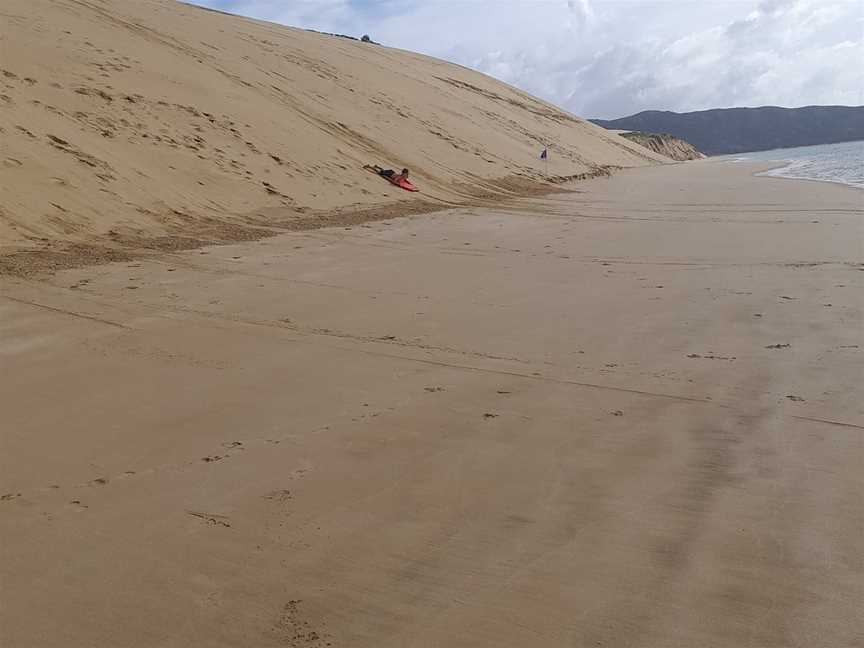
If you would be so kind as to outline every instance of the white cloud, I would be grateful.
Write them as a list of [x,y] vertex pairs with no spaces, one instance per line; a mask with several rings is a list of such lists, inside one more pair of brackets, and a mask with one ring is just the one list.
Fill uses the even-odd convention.
[[583,116],[616,117],[647,109],[693,110],[738,105],[864,104],[864,2],[834,0],[386,0],[194,0],[203,4],[298,26],[359,36],[367,32],[378,42],[433,55],[472,67],[551,100]]

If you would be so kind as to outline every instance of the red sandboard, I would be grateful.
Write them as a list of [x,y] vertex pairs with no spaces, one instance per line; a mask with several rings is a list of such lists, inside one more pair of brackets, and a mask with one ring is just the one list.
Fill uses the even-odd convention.
[[413,192],[417,192],[420,190],[413,183],[406,179],[402,178],[397,180],[389,178],[387,179],[396,186],[400,187],[405,190]]

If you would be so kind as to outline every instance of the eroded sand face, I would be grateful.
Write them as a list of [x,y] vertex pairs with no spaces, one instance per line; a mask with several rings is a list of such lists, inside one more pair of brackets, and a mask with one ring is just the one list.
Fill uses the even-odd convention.
[[702,163],[637,170],[574,187],[580,192],[488,210],[458,210],[343,229],[292,234],[262,241],[60,273],[46,283],[0,278],[3,439],[0,514],[2,538],[0,638],[8,646],[509,646],[852,646],[861,640],[864,579],[862,560],[862,352],[862,193],[837,186],[749,177],[752,167]]

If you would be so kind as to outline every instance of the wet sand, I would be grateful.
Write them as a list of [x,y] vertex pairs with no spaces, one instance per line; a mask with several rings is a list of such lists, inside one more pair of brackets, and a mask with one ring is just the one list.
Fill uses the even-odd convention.
[[864,643],[864,269],[862,192],[834,185],[751,177],[755,165],[706,162],[623,171],[614,178],[574,185],[575,193],[312,232],[62,272],[44,282],[0,277],[2,456],[0,467],[0,644],[17,648],[236,646],[373,647],[583,646],[836,648]]

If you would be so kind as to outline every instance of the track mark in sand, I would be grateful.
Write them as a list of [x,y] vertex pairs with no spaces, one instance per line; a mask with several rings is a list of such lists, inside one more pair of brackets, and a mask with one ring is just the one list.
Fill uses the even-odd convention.
[[804,416],[792,415],[791,418],[805,421],[814,422],[855,429],[864,430],[864,425],[860,425],[851,423],[830,420]]
[[231,528],[230,519],[225,516],[214,514],[210,514],[202,512],[187,510],[187,514],[205,521],[208,525],[215,526],[220,526],[228,528]]
[[766,349],[779,350],[779,349],[790,348],[791,346],[790,344],[786,343],[777,343],[779,344],[774,344],[765,346]]
[[529,365],[529,361],[520,358],[508,356],[501,356],[484,352],[454,348],[401,339],[392,335],[388,335],[381,337],[374,337],[359,335],[327,329],[316,329],[310,330],[297,327],[291,329],[300,334],[321,336],[352,340],[360,342],[374,342],[396,346],[417,349],[425,351],[441,352],[483,359],[509,361]]
[[536,372],[528,373],[498,369],[494,369],[421,358],[413,358],[385,352],[362,349],[352,349],[358,353],[401,360],[411,362],[496,375],[510,376],[553,383],[582,387],[592,389],[603,390],[634,394],[671,400],[707,404],[722,408],[730,408],[730,406],[714,402],[709,399],[692,397],[620,387],[577,381],[568,379],[548,377]]
[[74,317],[88,320],[123,329],[132,330],[129,326],[108,320],[63,309],[19,298],[3,295],[3,298],[14,302],[32,306],[59,313]]
[[10,501],[18,498],[21,497],[21,493],[5,493],[7,494],[0,495],[0,501]]
[[[643,260],[612,257],[580,257],[577,261],[584,263],[599,263],[605,266],[613,264],[622,265],[669,266],[678,266],[700,268],[734,268],[777,267],[781,268],[790,267],[796,268],[830,266],[843,266],[856,268],[855,264],[844,262],[823,261],[817,262],[798,262],[794,263],[780,262],[719,262],[707,260],[701,261],[685,261]],[[794,300],[798,298],[780,295],[779,299]],[[732,293],[736,295],[745,293]],[[856,269],[864,270],[864,267]]]
[[[435,351],[483,359],[508,361],[523,364],[529,364],[529,361],[517,357],[501,356],[478,351],[459,349],[400,339],[396,336],[389,335],[374,337],[355,334],[324,328],[309,329],[301,327],[280,325],[272,322],[258,321],[236,318],[226,318],[214,315],[213,319],[227,319],[234,322],[287,330],[300,335],[327,337],[350,340],[358,342],[367,342],[384,344],[427,351]],[[205,311],[199,313],[211,317]],[[197,314],[200,311],[191,311]]]
[[730,356],[719,356],[712,353],[714,352],[709,352],[704,355],[693,353],[687,355],[687,358],[696,359],[707,359],[716,360],[735,361],[738,357]]

